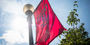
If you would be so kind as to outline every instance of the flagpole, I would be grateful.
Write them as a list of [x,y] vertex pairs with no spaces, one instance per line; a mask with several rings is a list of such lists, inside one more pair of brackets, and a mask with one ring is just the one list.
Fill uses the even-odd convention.
[[34,9],[32,5],[30,4],[26,4],[23,9],[24,13],[27,15],[27,19],[29,28],[29,45],[34,45],[33,41],[33,37],[32,26],[32,16]]

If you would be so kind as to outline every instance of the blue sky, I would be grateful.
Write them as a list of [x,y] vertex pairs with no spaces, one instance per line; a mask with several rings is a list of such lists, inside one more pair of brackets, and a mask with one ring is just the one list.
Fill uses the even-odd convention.
[[[37,6],[41,0],[0,0],[0,39],[5,39],[5,40],[7,43],[7,45],[28,45],[28,29],[27,18],[25,14],[23,12],[23,7],[25,4],[29,4],[28,3],[33,5],[35,10]],[[67,22],[66,24],[67,19],[67,15],[68,16],[70,11],[72,10],[73,6],[73,0],[49,0],[50,3],[52,8],[60,21],[64,26],[64,27],[68,29],[70,26],[68,26]],[[90,29],[89,31],[90,27],[90,7],[89,3],[90,5],[90,0],[78,0],[79,2],[78,3],[79,7],[78,8],[79,17],[81,20],[81,24],[82,22],[85,23],[85,26],[84,26],[86,30],[89,34],[90,37]],[[57,38],[53,40],[50,44],[51,45],[58,45],[59,41],[58,39],[60,38],[58,36]],[[36,29],[35,26],[34,15],[33,18],[33,25],[32,23],[33,27],[32,27],[34,31],[33,30],[34,35],[33,33],[34,37],[34,42],[35,40],[35,32],[36,34],[35,29]]]

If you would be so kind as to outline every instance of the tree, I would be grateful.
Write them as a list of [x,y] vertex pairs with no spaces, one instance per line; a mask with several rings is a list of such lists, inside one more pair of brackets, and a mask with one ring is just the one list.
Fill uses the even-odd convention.
[[[79,20],[77,11],[78,5],[78,1],[74,1],[73,8],[74,6],[73,11],[72,9],[68,17],[66,18],[68,18],[67,21],[68,25],[71,26],[68,30],[69,31],[65,31],[63,32],[65,39],[62,39],[60,44],[57,45],[86,45],[90,44],[89,41],[90,43],[90,37],[88,41],[86,41],[88,38],[88,32],[86,32],[84,27],[84,23],[80,23],[80,18]],[[81,24],[79,27],[78,24]]]

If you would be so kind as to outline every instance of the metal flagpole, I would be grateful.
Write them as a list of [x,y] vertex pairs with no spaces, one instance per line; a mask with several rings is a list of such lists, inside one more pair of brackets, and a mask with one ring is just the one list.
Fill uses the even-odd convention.
[[26,4],[23,9],[24,13],[27,15],[27,19],[29,27],[29,45],[34,45],[33,42],[33,38],[32,25],[32,15],[34,11],[34,9],[32,5],[30,4]]

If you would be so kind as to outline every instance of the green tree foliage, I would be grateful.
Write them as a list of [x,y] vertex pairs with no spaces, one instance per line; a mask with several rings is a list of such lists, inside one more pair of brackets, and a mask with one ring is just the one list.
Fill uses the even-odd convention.
[[64,33],[65,35],[64,34],[65,39],[62,39],[60,43],[60,44],[57,45],[90,45],[90,38],[88,38],[88,34],[85,30],[84,26],[84,22],[83,24],[82,22],[80,26],[77,25],[80,24],[80,18],[79,20],[77,11],[78,5],[78,1],[74,1],[74,3],[73,7],[74,7],[72,11],[70,13],[67,20],[68,25],[72,26],[67,30],[69,31],[64,31],[63,35]]

